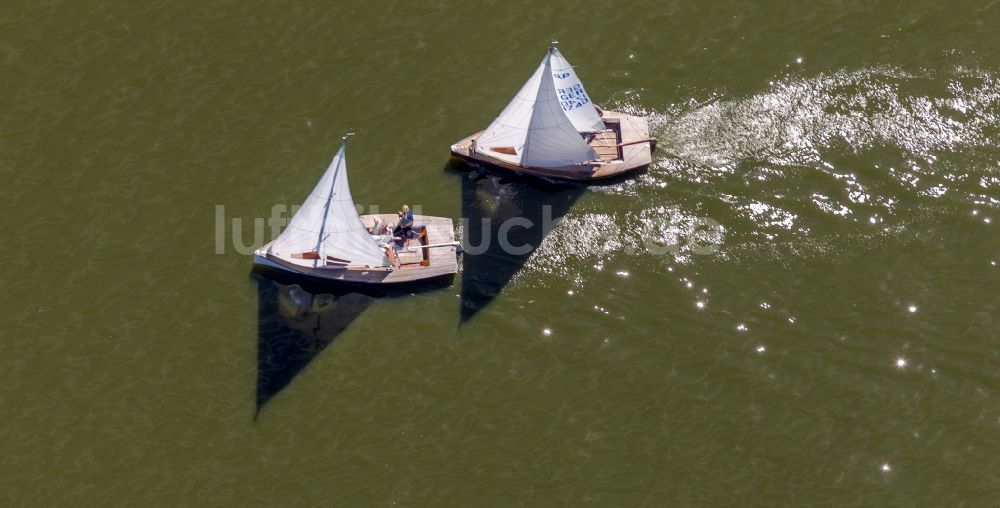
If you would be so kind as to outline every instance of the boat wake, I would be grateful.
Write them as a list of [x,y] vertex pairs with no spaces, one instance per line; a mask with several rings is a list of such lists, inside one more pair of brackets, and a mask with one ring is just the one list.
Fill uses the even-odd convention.
[[714,96],[703,104],[675,107],[671,113],[654,115],[656,129],[664,145],[679,157],[715,168],[735,171],[742,161],[753,160],[779,166],[823,165],[825,150],[845,147],[856,152],[889,147],[898,149],[908,157],[932,164],[937,155],[943,151],[989,146],[995,137],[1000,111],[1000,80],[987,70],[958,68],[945,75],[931,72],[911,72],[891,67],[875,67],[808,78],[789,78],[772,82],[769,90],[750,97],[732,100]]

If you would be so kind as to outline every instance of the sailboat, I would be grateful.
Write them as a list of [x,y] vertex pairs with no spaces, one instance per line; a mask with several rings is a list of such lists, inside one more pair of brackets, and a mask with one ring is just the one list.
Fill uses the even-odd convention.
[[380,225],[388,225],[399,218],[394,214],[359,215],[349,188],[345,155],[348,134],[322,177],[278,237],[255,251],[254,263],[273,269],[327,280],[364,284],[395,284],[448,276],[457,272],[457,243],[454,238],[453,222],[450,218],[415,215],[411,231],[402,237],[383,234],[392,228],[381,230]]
[[452,154],[473,163],[483,163],[520,173],[576,180],[595,180],[613,177],[649,165],[657,141],[650,137],[646,118],[600,109],[591,101],[573,67],[560,52],[554,41],[537,69],[503,111],[485,130],[467,137],[451,146]]

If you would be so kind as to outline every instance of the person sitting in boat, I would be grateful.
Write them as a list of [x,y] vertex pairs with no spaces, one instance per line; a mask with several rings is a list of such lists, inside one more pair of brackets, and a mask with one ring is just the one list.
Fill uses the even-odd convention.
[[404,242],[412,228],[414,220],[413,215],[408,205],[404,204],[401,209],[397,214],[399,217],[399,221],[393,231],[393,237],[401,237]]
[[384,223],[380,217],[375,217],[372,226],[367,229],[372,238],[380,247],[385,248],[392,242],[392,237],[390,234],[389,227]]

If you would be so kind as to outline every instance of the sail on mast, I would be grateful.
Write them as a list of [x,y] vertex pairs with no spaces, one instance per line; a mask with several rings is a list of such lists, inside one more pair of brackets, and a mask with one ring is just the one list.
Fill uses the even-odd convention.
[[350,192],[346,169],[345,148],[346,138],[325,173],[290,221],[286,228],[271,245],[269,252],[290,262],[304,266],[315,267],[331,265],[344,265],[390,266],[390,262],[365,228],[358,214]]
[[597,158],[596,152],[585,142],[564,111],[557,94],[553,76],[552,57],[557,52],[553,46],[548,52],[535,72],[501,113],[476,141],[476,151],[511,163],[534,167],[559,167],[589,162]]
[[604,131],[606,127],[573,67],[555,46],[550,49],[554,84],[562,108],[578,132],[584,133]]

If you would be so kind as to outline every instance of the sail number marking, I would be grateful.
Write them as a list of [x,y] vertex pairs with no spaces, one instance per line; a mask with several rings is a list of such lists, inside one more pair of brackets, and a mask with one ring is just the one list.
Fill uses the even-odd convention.
[[557,92],[563,111],[569,111],[582,107],[590,102],[588,97],[580,83],[576,83],[575,85],[564,88],[557,88]]

